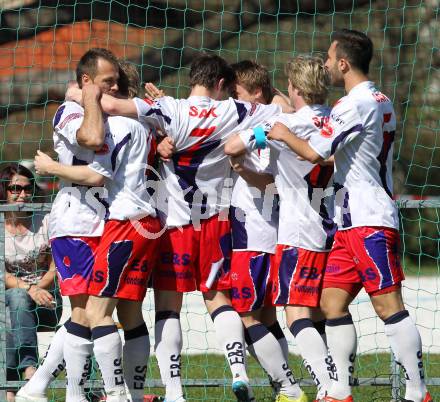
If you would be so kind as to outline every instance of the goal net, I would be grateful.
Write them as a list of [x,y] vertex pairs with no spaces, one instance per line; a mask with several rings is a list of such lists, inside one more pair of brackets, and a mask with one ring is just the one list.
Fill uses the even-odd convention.
[[[75,66],[82,54],[90,47],[108,47],[119,57],[137,64],[143,82],[153,82],[171,96],[184,98],[189,92],[187,76],[191,62],[200,51],[216,52],[230,62],[251,59],[268,67],[275,87],[287,93],[283,67],[289,57],[302,53],[326,56],[331,34],[336,29],[347,27],[368,33],[375,45],[370,77],[393,101],[399,119],[394,155],[395,196],[401,208],[402,260],[407,278],[404,287],[404,295],[411,315],[419,326],[423,342],[427,377],[434,385],[440,376],[440,348],[439,271],[440,143],[439,130],[440,96],[439,5],[437,0],[415,1],[383,0],[297,1],[249,0],[148,0],[112,1],[94,0],[0,0],[0,156],[2,165],[16,161],[29,165],[38,148],[52,155],[52,118],[64,95],[67,82],[75,77]],[[184,335],[182,372],[187,385],[199,385],[194,390],[188,388],[187,395],[194,400],[231,400],[228,369],[217,345],[210,317],[205,311],[200,294],[187,294],[181,317]],[[392,372],[388,341],[384,335],[383,323],[377,319],[365,293],[361,293],[351,307],[359,338],[357,376],[373,382],[378,378],[388,382]],[[360,400],[386,400],[390,388],[360,387],[356,394]],[[309,377],[302,367],[292,336],[285,330],[292,352],[292,364],[296,377]],[[143,305],[151,337],[154,333],[154,304],[150,293]],[[267,384],[267,377],[250,357],[249,374],[258,386]],[[37,178],[50,201],[57,190],[57,181],[52,178]],[[44,351],[50,341],[50,335],[40,334],[40,352]],[[160,378],[154,361],[148,375],[148,380]],[[331,88],[331,103],[343,95],[339,89]],[[270,391],[262,388],[261,395],[270,399]],[[69,315],[69,306],[65,300],[64,317]],[[433,398],[440,398],[440,392],[434,388]],[[52,397],[62,399],[61,394],[54,391]]]

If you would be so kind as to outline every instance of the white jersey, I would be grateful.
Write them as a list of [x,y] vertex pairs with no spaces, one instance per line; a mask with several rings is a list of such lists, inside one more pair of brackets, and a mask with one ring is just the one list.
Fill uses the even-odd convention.
[[167,227],[178,227],[192,223],[202,219],[208,219],[221,211],[229,208],[232,182],[228,157],[224,153],[223,146],[227,139],[239,126],[245,128],[254,126],[272,116],[280,113],[281,109],[276,105],[263,105],[237,101],[231,98],[221,102],[204,96],[192,96],[187,99],[178,100],[170,97],[162,97],[154,103],[135,98],[139,120],[145,120],[157,125],[173,139],[176,149],[171,162],[161,164],[160,173],[165,185],[160,187],[164,189],[157,206],[166,217]]
[[339,100],[332,109],[328,124],[324,126],[322,130],[311,138],[310,146],[325,159],[334,154],[335,162],[336,219],[340,230],[361,226],[381,226],[398,229],[399,224],[397,208],[392,196],[392,170],[393,144],[396,127],[396,118],[391,101],[383,94],[377,90],[372,82],[367,81],[359,84],[352,89],[349,94]]
[[[60,189],[53,203],[49,219],[49,238],[55,238],[65,236],[89,236],[94,237],[101,236],[104,223],[102,219],[105,211],[101,204],[95,196],[100,189],[96,192],[85,186],[81,186],[68,181],[60,180]],[[54,148],[61,163],[67,165],[87,165],[93,160],[94,152],[78,145],[76,134],[82,123],[84,115],[83,107],[74,102],[64,102],[58,109],[53,120],[54,134],[53,132]]]
[[[233,177],[234,183],[232,193],[230,215],[231,221],[232,243],[234,250],[247,251],[257,251],[271,253],[275,253],[277,238],[278,214],[278,197],[275,193],[274,188],[268,188],[265,193],[251,186],[237,173],[233,172]],[[256,172],[262,172],[266,170],[269,163],[270,151],[268,149],[256,150],[246,155],[244,162],[245,167]]]
[[[280,200],[279,224],[278,233],[278,244],[293,246],[319,252],[330,250],[336,228],[332,219],[333,215],[333,191],[331,179],[333,174],[333,167],[316,165],[306,161],[299,160],[297,156],[284,142],[270,140],[266,142],[270,148],[270,164],[267,172],[273,173]],[[328,118],[329,111],[328,107],[317,105],[301,107],[296,113],[280,115],[266,122],[263,126],[265,133],[269,132],[275,122],[281,122],[300,138],[309,139]],[[253,131],[247,130],[239,134],[248,149],[252,149],[256,146]]]
[[147,180],[147,166],[152,136],[151,129],[148,133],[146,128],[136,120],[118,116],[108,117],[105,127],[106,131],[105,143],[102,149],[96,153],[93,161],[88,167],[105,177],[105,188],[108,193],[102,202],[107,203],[108,212],[105,218],[119,220],[140,219],[146,216],[156,216],[156,212],[151,203]]

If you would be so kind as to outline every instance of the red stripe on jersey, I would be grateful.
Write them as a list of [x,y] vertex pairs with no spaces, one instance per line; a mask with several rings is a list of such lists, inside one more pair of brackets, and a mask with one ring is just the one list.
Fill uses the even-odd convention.
[[191,131],[190,136],[197,137],[205,137],[209,136],[215,131],[216,127],[217,126],[212,126],[214,127],[204,128],[195,128]]
[[333,174],[333,166],[327,166],[315,165],[315,166],[309,174],[310,182],[310,184],[314,187],[322,188],[326,188],[328,183],[331,178]]
[[181,166],[190,166],[193,158],[196,151],[198,151],[200,147],[204,140],[200,140],[200,141],[192,145],[192,146],[185,150],[183,154],[179,157],[178,164]]
[[150,105],[150,106],[154,104],[154,101],[151,100],[147,98],[142,99],[149,105]]
[[217,126],[213,126],[208,128],[195,128],[191,131],[190,136],[195,137],[201,137],[200,140],[185,150],[183,152],[179,157],[178,164],[180,166],[190,166],[195,153],[199,150],[205,139],[211,135],[215,130]]
[[157,150],[157,143],[156,139],[152,136],[150,144],[150,149],[148,154],[147,163],[151,166],[154,162],[155,155]]

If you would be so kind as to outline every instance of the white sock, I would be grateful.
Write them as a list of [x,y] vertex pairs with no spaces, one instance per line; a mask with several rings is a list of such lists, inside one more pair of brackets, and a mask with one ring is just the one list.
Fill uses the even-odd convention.
[[275,337],[279,343],[283,353],[284,359],[285,359],[287,363],[289,359],[289,350],[287,340],[281,327],[278,321],[275,322],[275,323],[271,325],[268,329]]
[[150,351],[150,345],[149,334],[145,322],[139,326],[133,329],[124,332],[124,336],[125,342],[123,348],[123,369],[126,383],[131,395],[132,402],[143,402],[145,379],[147,371]]
[[223,350],[231,370],[233,381],[240,380],[244,381],[248,383],[249,381],[246,371],[246,361],[245,344],[243,324],[240,317],[237,312],[234,311],[232,307],[227,304],[216,309],[211,315],[214,324],[217,340],[222,350]]
[[122,359],[122,343],[116,325],[107,325],[103,326],[98,326],[92,329],[93,349],[96,360],[99,366],[104,384],[105,391],[107,395],[107,401],[117,401],[122,400],[126,401],[125,385],[124,381]]
[[301,396],[302,391],[295,379],[284,357],[280,345],[271,332],[262,324],[256,324],[246,328],[246,341],[252,348],[259,363],[270,377],[274,383],[280,384],[279,392],[283,395],[297,399]]
[[421,338],[416,326],[410,317],[408,311],[404,310],[389,317],[385,322],[385,332],[389,340],[396,362],[401,365],[405,374],[406,382],[406,386],[405,399],[417,402],[423,400],[427,391],[426,385],[424,379],[424,372],[423,367]]
[[67,382],[66,393],[66,402],[71,402],[86,401],[84,390],[84,384],[91,368],[91,356],[93,348],[93,344],[91,340],[91,333],[89,328],[73,322],[68,326],[64,341],[63,353],[66,365]]
[[184,396],[181,381],[181,360],[182,338],[182,332],[178,313],[171,311],[162,311],[156,313],[155,326],[155,352],[159,367],[162,381],[166,389],[165,399],[172,401]]
[[323,398],[330,389],[331,385],[331,379],[329,373],[327,361],[328,355],[328,351],[321,337],[310,319],[298,319],[291,325],[290,330],[294,337],[297,344],[305,365],[316,385],[318,390],[318,399]]
[[327,320],[326,325],[327,342],[330,355],[336,370],[331,374],[332,384],[328,395],[337,399],[343,399],[351,395],[352,376],[354,371],[354,364],[356,355],[357,343],[357,339],[356,330],[353,324],[351,314],[340,318]]
[[42,362],[35,373],[23,387],[28,394],[35,396],[44,396],[50,383],[65,369],[65,365],[63,351],[65,339],[67,332],[66,326],[70,324],[70,320],[57,330],[50,344],[43,361]]

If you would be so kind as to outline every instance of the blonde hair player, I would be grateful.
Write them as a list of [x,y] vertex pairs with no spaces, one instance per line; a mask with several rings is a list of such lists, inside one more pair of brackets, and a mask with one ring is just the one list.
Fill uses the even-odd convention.
[[393,144],[396,127],[396,118],[392,103],[368,78],[369,66],[373,53],[373,43],[367,35],[359,31],[344,29],[333,34],[325,65],[330,74],[332,85],[344,87],[347,94],[336,103],[331,112],[328,122],[308,139],[300,138],[299,133],[282,125],[275,126],[269,134],[269,138],[284,140],[296,153],[305,159],[317,163],[334,155],[335,173],[334,177],[336,217],[338,228],[333,246],[328,259],[321,302],[321,306],[327,318],[326,329],[329,350],[338,371],[328,395],[324,400],[328,402],[341,401],[348,402],[353,400],[351,394],[352,376],[357,344],[356,332],[348,307],[361,288],[366,290],[377,314],[384,321],[386,334],[390,343],[395,360],[404,368],[406,381],[405,402],[432,402],[432,398],[427,390],[424,379],[421,337],[416,327],[404,305],[401,292],[401,283],[404,277],[399,254],[399,221],[397,208],[392,196],[392,176]]

